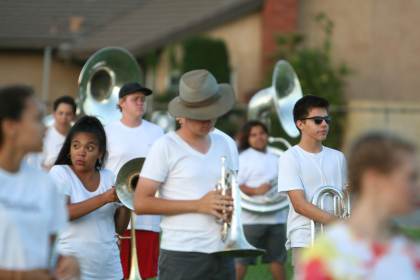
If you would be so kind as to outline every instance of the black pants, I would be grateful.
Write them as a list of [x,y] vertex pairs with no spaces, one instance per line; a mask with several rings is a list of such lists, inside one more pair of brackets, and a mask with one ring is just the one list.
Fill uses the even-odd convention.
[[235,280],[235,271],[233,258],[229,257],[217,256],[213,254],[200,253],[196,252],[185,252],[165,250],[161,249],[159,258],[158,277],[159,280]]

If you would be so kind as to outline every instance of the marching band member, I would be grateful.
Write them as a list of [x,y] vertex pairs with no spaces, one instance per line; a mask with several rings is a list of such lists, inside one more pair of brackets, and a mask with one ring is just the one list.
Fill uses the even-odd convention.
[[[240,186],[241,191],[250,196],[259,196],[263,195],[271,189],[273,179],[277,180],[278,168],[278,156],[267,150],[268,140],[268,129],[261,121],[248,121],[242,129],[242,137],[240,142],[240,146],[238,182]],[[286,261],[287,253],[284,245],[286,241],[286,230],[287,208],[270,213],[255,213],[242,208],[242,215],[241,219],[243,226],[246,239],[254,246],[258,248],[265,249],[266,253],[262,257],[262,263],[270,263],[270,270],[274,280],[285,279],[284,269],[283,265]],[[236,279],[240,280],[244,279],[248,264],[256,264],[256,257],[236,258]]]
[[329,102],[323,98],[311,95],[306,95],[297,101],[293,110],[294,121],[301,134],[300,142],[289,149],[279,158],[278,190],[287,193],[290,202],[290,206],[287,223],[287,236],[286,249],[292,249],[292,262],[295,266],[299,261],[302,249],[310,246],[311,238],[310,221],[313,220],[319,223],[328,224],[337,219],[335,216],[319,208],[311,203],[312,196],[320,187],[329,186],[342,190],[347,185],[346,170],[346,163],[344,155],[340,152],[322,145],[328,134],[331,119],[328,114]]
[[53,106],[53,113],[54,123],[48,127],[44,137],[42,153],[32,153],[27,156],[27,160],[30,165],[43,169],[48,170],[52,167],[64,142],[66,136],[70,129],[71,125],[74,120],[76,112],[76,104],[73,98],[69,96],[61,96],[54,101]]
[[73,98],[69,96],[61,96],[54,101],[53,106],[53,113],[54,123],[48,128],[44,139],[43,150],[43,167],[48,170],[52,167],[64,142],[65,138],[71,127],[72,122],[74,121],[76,113],[76,104]]
[[0,241],[0,279],[52,279],[56,277],[60,279],[78,279],[79,271],[77,262],[72,256],[60,257],[57,265],[52,275],[49,269],[50,255],[52,250],[51,243],[54,239],[56,234],[67,225],[67,214],[64,197],[46,174],[25,164],[23,157],[30,152],[40,152],[42,148],[42,140],[45,128],[42,122],[42,115],[39,104],[33,96],[32,89],[22,86],[8,86],[0,89]]
[[298,279],[312,280],[345,279],[369,279],[373,280],[386,279],[420,279],[420,246],[402,236],[395,234],[391,226],[393,218],[409,213],[416,209],[416,204],[420,196],[418,181],[418,169],[414,145],[390,134],[376,132],[365,135],[355,142],[349,154],[349,179],[351,195],[355,197],[351,215],[348,221],[335,224],[328,229],[323,236],[319,237],[312,248],[303,253]]
[[96,117],[84,116],[76,122],[70,130],[56,161],[50,172],[51,176],[62,189],[68,200],[68,208],[71,222],[68,228],[60,234],[58,246],[60,250],[76,256],[80,262],[82,279],[122,279],[123,275],[119,255],[119,250],[117,245],[116,232],[120,234],[127,228],[131,211],[117,203],[118,200],[114,186],[114,176],[111,171],[103,169],[103,162],[107,152],[106,147],[106,136],[103,126]]
[[[150,147],[157,139],[163,135],[163,130],[158,126],[142,118],[145,112],[146,100],[146,96],[152,94],[151,90],[136,82],[126,84],[120,89],[118,107],[122,113],[122,119],[104,126],[107,136],[108,158],[105,164],[105,168],[113,171],[116,176],[123,164],[132,159],[139,157],[146,157]],[[156,215],[141,215],[136,217],[135,223],[138,260],[138,265],[142,279],[152,278],[157,276],[157,265],[159,253],[159,247],[160,217]],[[124,277],[128,278],[130,273],[131,243],[129,239],[121,239],[121,260],[123,268]],[[130,237],[130,230],[126,230],[123,235],[125,237]]]
[[[159,260],[159,280],[194,279],[234,279],[234,267],[233,258],[211,254],[224,246],[221,239],[221,226],[215,219],[223,219],[223,210],[232,211],[233,202],[230,197],[222,196],[220,191],[214,190],[221,173],[221,158],[225,157],[229,168],[232,168],[231,152],[225,138],[215,133],[211,133],[217,118],[228,112],[234,106],[234,93],[230,85],[218,83],[211,73],[205,70],[194,70],[184,74],[180,81],[180,94],[169,103],[169,111],[180,122],[180,127],[177,131],[168,133],[156,141],[149,152],[141,172],[135,195],[135,209],[138,214],[163,214],[161,225],[162,230],[161,249]],[[159,197],[154,196],[159,190]]]

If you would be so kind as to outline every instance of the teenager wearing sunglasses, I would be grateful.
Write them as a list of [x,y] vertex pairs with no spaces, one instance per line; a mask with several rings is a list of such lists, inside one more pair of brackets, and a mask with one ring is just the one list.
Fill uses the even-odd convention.
[[338,218],[312,204],[311,200],[315,192],[322,187],[329,186],[342,190],[347,183],[346,168],[346,162],[343,154],[336,150],[323,146],[323,142],[327,137],[331,120],[328,114],[329,103],[326,99],[311,95],[306,95],[296,102],[293,113],[295,123],[301,134],[300,140],[298,144],[288,149],[279,159],[278,190],[287,193],[290,203],[287,225],[287,236],[286,249],[292,249],[293,265],[299,263],[300,255],[303,248],[310,246],[311,238],[310,221],[314,220],[319,223],[328,224]]

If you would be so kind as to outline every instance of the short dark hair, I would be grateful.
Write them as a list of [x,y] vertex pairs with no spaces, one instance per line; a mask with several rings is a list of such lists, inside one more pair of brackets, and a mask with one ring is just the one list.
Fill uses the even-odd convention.
[[34,95],[33,89],[30,87],[22,85],[13,85],[0,88],[0,145],[3,144],[4,138],[3,132],[1,128],[3,121],[9,119],[18,121],[21,117],[26,105],[26,100]]
[[59,105],[63,103],[72,106],[73,112],[75,115],[77,108],[77,106],[75,101],[73,97],[65,95],[66,96],[62,96],[56,99],[53,104],[53,111],[55,112],[59,106]]
[[416,149],[414,145],[396,135],[386,132],[372,132],[362,136],[357,140],[354,143],[348,154],[348,168],[349,188],[352,193],[358,194],[361,190],[361,181],[362,177],[367,170],[374,170],[382,174],[389,174],[397,167],[401,164],[402,154],[411,154],[415,153]]
[[90,133],[94,135],[99,143],[99,149],[103,154],[100,160],[96,162],[96,169],[98,170],[102,169],[107,153],[107,143],[106,134],[103,126],[101,122],[96,117],[90,116],[84,116],[78,120],[71,128],[58,155],[57,159],[53,165],[73,165],[69,156],[71,147],[71,143],[76,134],[81,133]]
[[241,129],[240,133],[239,144],[239,151],[241,152],[249,148],[250,147],[249,140],[249,136],[252,129],[254,127],[260,126],[268,136],[268,129],[266,125],[260,121],[256,120],[251,120],[247,122],[246,122]]
[[295,123],[299,120],[306,118],[309,114],[309,111],[314,108],[325,108],[327,111],[329,108],[329,102],[325,99],[324,98],[312,95],[305,95],[297,101],[294,107],[293,112],[294,121]]

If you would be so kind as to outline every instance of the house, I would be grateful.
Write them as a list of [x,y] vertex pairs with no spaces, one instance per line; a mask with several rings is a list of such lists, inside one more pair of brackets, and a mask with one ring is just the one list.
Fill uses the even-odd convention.
[[[144,80],[158,92],[164,92],[171,82],[168,54],[168,46],[176,45],[191,36],[202,35],[224,40],[229,53],[232,82],[236,90],[238,102],[244,106],[251,96],[262,87],[262,83],[271,63],[271,55],[276,47],[274,38],[278,34],[299,31],[307,37],[306,45],[310,46],[320,44],[322,33],[313,20],[314,15],[322,11],[331,18],[335,25],[332,41],[332,55],[335,62],[344,62],[354,71],[347,79],[346,96],[349,105],[344,109],[348,112],[345,146],[361,132],[373,129],[390,129],[420,143],[420,96],[417,92],[420,84],[417,74],[420,69],[420,37],[414,27],[420,20],[420,3],[414,0],[398,1],[363,0],[347,1],[323,0],[319,1],[291,0],[125,0],[80,0],[68,1],[46,0],[37,1],[17,0],[0,2],[0,84],[23,82],[33,85],[43,100],[50,104],[55,97],[65,94],[77,96],[78,89],[77,82],[79,73],[86,59],[98,49],[108,46],[120,46],[129,50],[137,59],[145,74]],[[145,58],[151,51],[159,55],[159,62],[155,69],[147,69]]]

